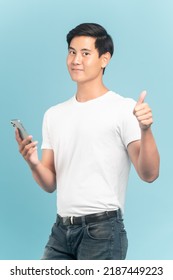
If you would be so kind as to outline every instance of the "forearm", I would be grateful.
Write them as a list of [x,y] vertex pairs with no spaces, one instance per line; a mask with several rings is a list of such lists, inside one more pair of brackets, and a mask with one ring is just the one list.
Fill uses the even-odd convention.
[[138,160],[138,172],[141,178],[146,181],[149,182],[153,182],[159,175],[159,171],[160,159],[158,150],[153,136],[152,132],[150,128],[149,128],[145,130],[141,130],[141,142],[139,155]]
[[38,184],[47,192],[53,192],[56,188],[56,176],[54,172],[53,172],[42,164],[40,160],[39,163],[37,165],[31,166],[30,164],[30,166],[32,173],[33,177]]
[[18,143],[19,147],[19,151],[28,164],[32,172],[32,174],[36,182],[46,191],[51,193],[52,192],[56,189],[56,173],[54,165],[54,155],[53,150],[43,150],[42,156],[42,160],[40,161],[38,157],[37,148],[37,141],[32,141],[32,136],[29,136],[23,140],[20,136],[19,132],[16,128],[15,135],[16,133],[16,140]]

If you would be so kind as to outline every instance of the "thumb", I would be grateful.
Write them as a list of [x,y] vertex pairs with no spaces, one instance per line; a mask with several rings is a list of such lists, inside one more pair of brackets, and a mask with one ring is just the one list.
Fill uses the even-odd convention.
[[143,103],[145,99],[147,93],[145,89],[144,91],[142,91],[140,95],[136,105],[139,105]]

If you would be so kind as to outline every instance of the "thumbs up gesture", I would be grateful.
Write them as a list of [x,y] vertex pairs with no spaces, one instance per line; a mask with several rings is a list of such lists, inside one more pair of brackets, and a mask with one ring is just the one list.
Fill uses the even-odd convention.
[[145,101],[146,93],[147,95],[146,91],[142,91],[140,95],[133,112],[137,119],[139,123],[140,128],[143,130],[145,130],[149,128],[153,122],[152,113],[151,109],[148,104],[143,101]]

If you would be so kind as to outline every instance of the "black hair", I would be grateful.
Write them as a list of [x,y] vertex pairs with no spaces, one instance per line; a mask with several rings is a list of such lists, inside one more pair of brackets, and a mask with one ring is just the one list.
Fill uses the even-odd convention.
[[[107,52],[109,52],[111,55],[112,57],[114,50],[114,46],[113,41],[111,37],[107,32],[101,25],[94,23],[83,23],[77,26],[68,33],[66,39],[67,39],[68,47],[69,49],[71,41],[74,37],[81,36],[88,36],[96,38],[95,44],[95,48],[98,50],[99,56],[99,57],[103,54]],[[103,72],[104,74],[104,70],[105,70],[104,68]]]

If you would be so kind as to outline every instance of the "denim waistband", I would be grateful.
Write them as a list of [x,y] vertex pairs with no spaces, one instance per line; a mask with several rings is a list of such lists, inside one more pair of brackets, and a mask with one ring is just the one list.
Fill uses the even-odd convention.
[[61,217],[61,216],[57,214],[57,221],[55,222],[65,225],[79,225],[91,223],[103,221],[113,217],[121,218],[122,216],[121,211],[119,208],[118,210],[108,211],[103,212],[99,213],[91,214],[83,216],[78,216],[80,217],[73,216]]

